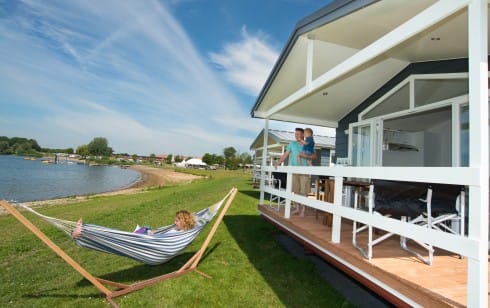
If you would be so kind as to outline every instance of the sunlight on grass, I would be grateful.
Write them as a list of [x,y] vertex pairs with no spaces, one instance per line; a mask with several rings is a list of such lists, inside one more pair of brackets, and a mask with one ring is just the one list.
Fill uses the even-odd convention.
[[[274,240],[274,236],[280,232],[261,218],[257,210],[259,192],[252,188],[250,174],[242,172],[194,170],[190,172],[206,177],[189,184],[151,189],[139,194],[97,197],[92,197],[86,202],[37,209],[44,214],[73,221],[81,217],[87,222],[130,231],[137,224],[157,227],[173,223],[175,211],[183,208],[193,211],[199,210],[218,201],[234,186],[240,189],[202,260],[197,269],[213,277],[209,280],[194,272],[175,279],[161,282],[136,292],[114,299],[122,307],[199,307],[203,306],[218,307],[240,306],[245,307],[301,307],[305,306],[322,307],[336,307],[351,306],[317,275],[311,262],[297,259],[282,249]],[[0,278],[0,306],[25,307],[71,306],[88,307],[106,307],[107,304],[96,289],[11,216],[1,216],[0,221]],[[95,276],[124,283],[131,283],[167,273],[179,268],[200,247],[212,225],[208,225],[201,235],[179,256],[165,264],[157,266],[143,265],[129,259],[79,248],[63,233],[35,216],[25,213],[27,217],[58,245],[91,273]]]

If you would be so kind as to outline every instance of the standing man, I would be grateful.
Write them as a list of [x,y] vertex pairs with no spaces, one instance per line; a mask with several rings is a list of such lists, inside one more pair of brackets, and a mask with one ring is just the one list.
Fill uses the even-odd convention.
[[[284,153],[280,158],[275,164],[275,168],[282,163],[285,159],[289,157],[289,166],[307,166],[307,162],[305,158],[301,158],[298,162],[298,154],[302,153],[303,147],[299,140],[304,141],[304,128],[295,128],[295,137],[296,141],[294,141],[288,144]],[[300,195],[307,196],[308,192],[310,189],[310,182],[309,175],[305,174],[293,174],[292,183],[292,192]],[[297,208],[291,214],[300,214],[300,216],[305,216],[305,206],[303,205],[297,204]]]

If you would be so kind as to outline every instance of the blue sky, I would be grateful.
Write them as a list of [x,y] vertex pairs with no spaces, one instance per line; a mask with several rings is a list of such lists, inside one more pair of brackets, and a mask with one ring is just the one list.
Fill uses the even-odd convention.
[[[105,137],[115,152],[144,155],[165,154],[201,156],[204,152],[221,154],[224,147],[232,146],[240,152],[246,152],[264,124],[263,120],[250,118],[250,111],[262,86],[294,27],[297,21],[324,6],[326,2],[310,0],[233,1],[199,0],[137,1],[108,0],[60,1],[30,0],[18,1],[0,0],[0,136],[35,138],[42,147],[57,148],[75,147],[88,143],[95,137]],[[295,125],[273,122],[270,128],[291,129]]]

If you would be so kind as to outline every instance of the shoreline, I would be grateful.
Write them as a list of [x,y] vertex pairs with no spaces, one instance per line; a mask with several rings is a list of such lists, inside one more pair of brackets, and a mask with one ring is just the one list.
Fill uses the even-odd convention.
[[[140,173],[140,178],[128,186],[122,187],[118,189],[100,193],[76,196],[74,197],[65,197],[52,199],[33,201],[21,202],[29,207],[46,206],[64,204],[69,204],[82,202],[88,200],[93,197],[118,195],[125,194],[134,194],[143,192],[149,188],[175,184],[190,183],[194,180],[201,178],[200,176],[184,173],[177,172],[172,169],[155,168],[155,167],[140,165],[133,165],[127,167]],[[6,211],[0,206],[0,215],[5,215]]]

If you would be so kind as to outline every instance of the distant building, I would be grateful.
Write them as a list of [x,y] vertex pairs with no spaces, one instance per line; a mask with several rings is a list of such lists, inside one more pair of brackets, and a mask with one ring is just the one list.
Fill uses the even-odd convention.
[[175,164],[176,167],[189,168],[207,168],[208,165],[205,163],[199,158],[191,158],[187,160],[183,160],[182,162],[176,163]]

